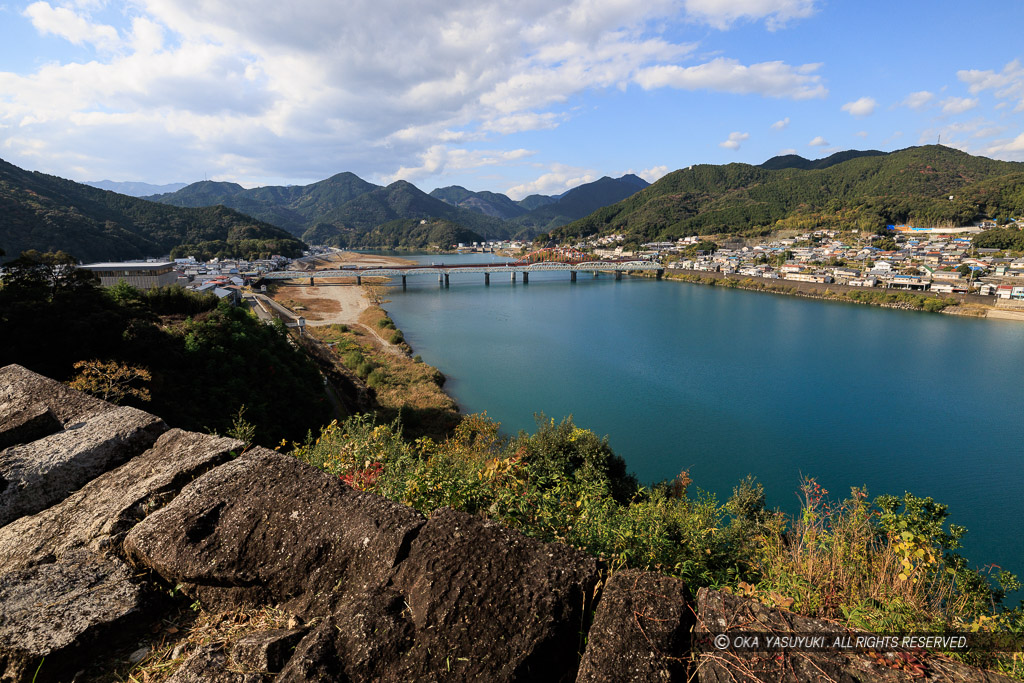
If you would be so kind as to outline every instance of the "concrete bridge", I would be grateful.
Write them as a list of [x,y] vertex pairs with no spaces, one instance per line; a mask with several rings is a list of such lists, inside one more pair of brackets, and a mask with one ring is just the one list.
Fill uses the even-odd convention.
[[634,271],[653,271],[660,280],[665,268],[659,263],[641,260],[592,260],[571,262],[515,262],[476,264],[395,266],[387,267],[350,267],[333,270],[307,271],[277,271],[266,273],[261,278],[273,280],[309,278],[309,284],[314,285],[316,278],[356,277],[356,284],[362,284],[362,277],[401,277],[402,287],[406,287],[408,276],[437,276],[439,285],[448,287],[450,274],[484,274],[484,285],[489,285],[491,274],[509,273],[511,282],[515,282],[520,273],[524,284],[529,284],[529,273],[557,271],[570,273],[570,281],[576,282],[578,272],[591,272],[595,278],[601,272],[613,272],[616,279],[621,279],[622,273]]

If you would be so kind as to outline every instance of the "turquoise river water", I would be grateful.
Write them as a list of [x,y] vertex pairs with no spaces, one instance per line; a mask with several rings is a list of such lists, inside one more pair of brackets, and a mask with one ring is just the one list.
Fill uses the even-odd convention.
[[[493,275],[487,288],[481,275],[453,275],[446,290],[432,276],[409,277],[407,291],[394,287],[385,306],[417,354],[448,376],[446,388],[465,412],[487,412],[509,433],[534,429],[534,412],[558,419],[571,414],[578,425],[605,436],[643,482],[655,482],[688,470],[696,486],[725,498],[748,472],[765,485],[770,506],[795,511],[800,476],[813,477],[836,497],[844,497],[852,486],[866,486],[870,495],[911,492],[949,505],[951,521],[969,528],[964,552],[976,566],[994,564],[1024,574],[1024,324],[904,311],[644,279],[581,276],[571,285],[567,273],[531,274],[529,285],[511,284],[507,275]],[[482,262],[490,256],[413,256],[422,262]]]

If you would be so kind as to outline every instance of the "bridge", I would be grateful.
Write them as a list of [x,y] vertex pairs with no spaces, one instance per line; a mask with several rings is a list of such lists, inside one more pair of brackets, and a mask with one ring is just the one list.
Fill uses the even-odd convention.
[[358,286],[364,277],[401,277],[402,287],[406,287],[408,276],[436,275],[440,286],[448,286],[451,274],[484,274],[484,285],[489,285],[491,274],[509,273],[511,282],[516,282],[517,276],[521,275],[523,283],[528,285],[530,273],[543,272],[569,272],[571,282],[576,282],[578,272],[591,272],[596,278],[599,272],[614,273],[616,280],[621,279],[623,272],[653,271],[660,280],[665,267],[656,262],[640,260],[547,260],[526,258],[522,260],[502,263],[458,264],[447,265],[443,264],[379,267],[357,267],[351,266],[339,269],[312,271],[276,271],[262,274],[262,279],[278,280],[308,278],[312,286],[317,278],[354,277]]

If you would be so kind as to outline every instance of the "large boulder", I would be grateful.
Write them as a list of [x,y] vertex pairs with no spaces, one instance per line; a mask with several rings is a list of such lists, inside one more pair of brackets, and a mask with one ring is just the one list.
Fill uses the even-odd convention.
[[0,445],[0,449],[15,443],[23,443],[48,435],[41,433],[21,441],[4,442],[4,434],[17,417],[27,412],[49,412],[59,426],[50,433],[87,419],[113,408],[111,404],[70,388],[62,383],[33,372],[19,365],[8,365],[0,369]]
[[685,586],[681,580],[655,573],[632,570],[615,572],[602,592],[593,623],[588,633],[587,645],[576,682],[603,682],[686,681],[689,655],[689,634],[694,622],[694,614],[685,597]]
[[123,547],[136,563],[152,568],[172,585],[181,584],[183,591],[213,609],[289,602],[288,608],[303,616],[324,614],[347,593],[367,591],[386,582],[425,519],[412,509],[346,486],[340,480],[290,457],[259,447],[195,480],[170,504],[146,518],[127,535]]
[[402,595],[415,631],[413,648],[391,668],[390,680],[422,680],[446,671],[454,680],[529,681],[562,681],[575,679],[583,638],[584,623],[600,576],[596,559],[567,546],[535,540],[488,520],[446,508],[434,514],[413,541],[407,558],[401,563],[392,584]]
[[148,621],[146,596],[138,585],[132,581],[130,569],[116,558],[81,550],[70,554],[61,562],[41,565],[3,574],[0,578],[0,669],[1,681],[67,681],[99,652],[137,634],[138,628]]
[[[823,637],[826,644],[837,639],[872,635],[852,631],[832,622],[801,616],[779,608],[770,607],[754,599],[703,588],[698,593],[697,625],[693,635],[696,653],[696,669],[701,683],[759,683],[763,681],[776,681],[780,683],[805,683],[809,681],[836,681],[840,683],[905,683],[911,680],[941,681],[952,683],[1010,683],[1011,679],[959,663],[938,655],[920,651],[866,653],[856,650],[830,647],[775,649],[760,644],[754,647],[732,645],[740,634],[758,634],[763,642],[765,635]],[[725,638],[727,642],[719,642],[715,638]]]
[[174,497],[183,486],[216,465],[227,461],[235,450],[240,450],[244,444],[238,440],[173,429],[160,437],[152,448],[117,468],[99,476],[58,504],[35,514],[18,519],[0,529],[0,572],[6,572],[56,560],[75,550],[86,547],[95,551],[120,551],[120,541],[130,528]]
[[33,442],[9,447],[0,453],[0,527],[20,517],[38,512],[59,502],[97,476],[123,463],[148,449],[167,428],[163,421],[156,417],[130,407],[115,407],[61,431]]
[[597,560],[567,546],[535,540],[478,517],[446,509],[436,513],[418,533],[390,586],[362,595],[349,596],[302,641],[277,681],[287,683],[327,680],[372,681],[572,681],[576,676],[586,619],[599,577]]

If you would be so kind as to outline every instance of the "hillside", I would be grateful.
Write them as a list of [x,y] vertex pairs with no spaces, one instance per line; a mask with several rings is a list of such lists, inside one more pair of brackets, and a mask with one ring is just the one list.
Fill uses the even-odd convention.
[[766,163],[772,168],[737,163],[719,166],[699,165],[674,172],[631,197],[556,230],[552,236],[565,240],[583,236],[616,232],[644,241],[713,233],[766,234],[777,228],[825,228],[875,230],[887,224],[912,223],[921,227],[969,224],[979,216],[1006,217],[1024,212],[1024,163],[996,161],[936,145],[910,148],[886,154],[848,152],[817,168],[803,168],[799,157],[776,158]]
[[0,247],[10,259],[27,250],[50,251],[63,250],[84,261],[122,260],[161,256],[184,244],[209,243],[215,253],[244,256],[274,253],[285,255],[299,255],[304,244],[280,229],[224,207],[196,209],[167,206],[95,188],[53,176],[24,170],[0,160]]
[[601,208],[632,196],[649,185],[645,180],[628,173],[617,180],[606,176],[596,181],[579,186],[556,198],[552,202],[535,207],[527,213],[513,220],[513,223],[534,233],[547,232],[588,215]]
[[135,197],[144,197],[160,193],[168,193],[177,191],[187,186],[187,183],[176,183],[161,185],[156,185],[144,182],[118,181],[102,180],[100,181],[86,181],[84,184],[101,189],[115,192]]
[[505,195],[486,191],[474,192],[459,186],[451,186],[443,188],[438,188],[430,192],[430,196],[452,205],[471,210],[486,215],[507,220],[523,215],[529,210]]
[[403,219],[428,220],[444,220],[471,231],[486,239],[500,239],[509,236],[508,228],[502,220],[450,205],[423,192],[410,183],[400,180],[382,188],[378,188],[363,194],[327,212],[321,217],[320,222],[337,227],[339,236],[335,246],[348,246],[352,244],[365,244],[363,235],[384,224]]
[[270,186],[247,189],[235,183],[205,181],[194,183],[176,192],[148,197],[153,201],[183,207],[205,207],[219,205],[227,206],[269,223],[280,227],[297,236],[324,220],[326,214],[356,197],[380,187],[360,178],[354,174],[345,172],[306,186]]

